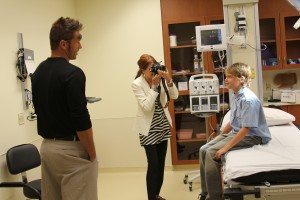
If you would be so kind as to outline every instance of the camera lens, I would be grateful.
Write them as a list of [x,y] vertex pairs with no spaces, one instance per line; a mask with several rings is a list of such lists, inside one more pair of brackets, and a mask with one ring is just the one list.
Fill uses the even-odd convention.
[[160,63],[154,63],[152,67],[151,66],[150,71],[154,73],[154,74],[158,74],[158,70],[165,71],[166,71],[166,67],[163,65],[158,64]]

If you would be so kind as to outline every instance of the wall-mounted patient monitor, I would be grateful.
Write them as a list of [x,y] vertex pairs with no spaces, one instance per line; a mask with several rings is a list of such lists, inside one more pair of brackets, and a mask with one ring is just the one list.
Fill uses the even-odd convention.
[[198,52],[211,51],[227,50],[227,46],[226,31],[225,24],[217,24],[213,25],[196,26],[196,36],[197,50]]

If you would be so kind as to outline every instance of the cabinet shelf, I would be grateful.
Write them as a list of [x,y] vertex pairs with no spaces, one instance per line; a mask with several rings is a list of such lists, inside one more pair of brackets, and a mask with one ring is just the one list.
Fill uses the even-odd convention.
[[172,46],[169,48],[173,49],[184,48],[196,48],[196,45],[180,45],[178,46]]
[[214,73],[224,73],[222,72],[226,73],[225,72],[224,68],[223,70],[219,68],[218,69],[214,69]]
[[175,111],[174,114],[190,114],[190,110],[186,110],[188,111],[184,110],[182,111]]
[[300,41],[300,38],[287,38],[286,41]]
[[262,42],[260,43],[273,43],[277,41],[274,39],[264,39],[260,41]]
[[179,95],[189,95],[189,91],[187,90],[183,91],[179,91]]
[[177,73],[172,73],[172,76],[180,76],[189,75],[202,74],[201,72],[175,72]]
[[189,142],[206,142],[206,139],[201,139],[194,138],[190,139],[178,140],[176,141],[182,143]]
[[219,91],[219,93],[228,93],[229,91],[229,89],[224,87],[225,88],[220,88]]

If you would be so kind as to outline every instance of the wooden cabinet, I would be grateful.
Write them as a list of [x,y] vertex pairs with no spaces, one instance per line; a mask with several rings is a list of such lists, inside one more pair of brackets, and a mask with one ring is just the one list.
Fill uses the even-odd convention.
[[293,115],[293,117],[294,115],[296,119],[295,122],[296,123],[299,125],[300,125],[300,105],[291,105],[287,106],[287,112]]
[[296,118],[295,123],[299,125],[300,125],[300,105],[288,105],[286,106],[280,106],[281,109],[291,114]]
[[[172,160],[173,164],[193,164],[199,162],[199,148],[206,143],[207,138],[216,128],[219,117],[214,116],[206,119],[197,117],[191,114],[189,109],[190,107],[188,85],[189,78],[194,74],[203,73],[194,71],[194,58],[196,46],[195,35],[195,26],[211,24],[218,24],[223,23],[223,9],[222,0],[209,1],[201,0],[184,1],[180,0],[161,0],[161,5],[163,28],[163,35],[165,62],[167,69],[172,73],[172,77],[179,89],[179,98],[172,103],[169,108],[174,121],[172,131],[171,145],[172,155]],[[198,58],[200,58],[201,65],[204,69],[206,73],[216,73],[220,78],[222,72],[221,65],[226,66],[226,58],[219,62],[219,55],[212,53],[198,53]],[[190,129],[193,133],[189,139],[180,139],[177,135],[180,131]],[[177,46],[170,47],[169,35],[176,35],[177,42]],[[228,92],[226,89],[222,88],[219,93]],[[198,138],[199,136],[207,134],[205,138]]]
[[[221,11],[215,15],[208,17],[206,6],[200,6],[208,4],[201,0],[187,1],[188,2],[173,0],[171,2],[167,0],[161,0],[162,9],[163,35],[164,46],[165,64],[169,72],[171,72],[173,80],[179,90],[179,97],[170,104],[169,109],[173,120],[171,144],[172,162],[174,165],[183,164],[194,164],[199,163],[199,148],[206,143],[207,139],[216,127],[219,118],[215,116],[207,118],[200,118],[190,113],[190,100],[188,86],[189,80],[192,75],[202,73],[202,71],[194,71],[194,55],[197,54],[200,59],[201,66],[204,67],[205,73],[213,73],[218,72],[221,77],[222,70],[221,65],[226,66],[227,64],[226,58],[219,62],[219,55],[211,53],[201,53],[196,51],[195,26],[211,24],[218,24],[223,23],[223,18],[222,9],[216,9]],[[175,34],[177,42],[177,46],[170,46],[170,36]],[[193,133],[182,139],[179,134],[183,132]],[[222,2],[217,0],[219,4],[214,8],[222,8]],[[222,88],[219,93],[228,92],[226,89]],[[179,10],[181,9],[188,8],[188,10]]]
[[265,48],[267,49],[261,51],[262,67],[263,70],[282,69],[282,63],[283,59],[282,58],[280,36],[280,30],[279,15],[277,14],[273,15],[272,14],[268,15],[260,16],[259,23],[260,28],[260,32],[261,48]]
[[[171,115],[174,121],[172,129],[171,146],[173,164],[193,164],[198,163],[199,157],[199,148],[206,143],[206,137],[202,138],[197,138],[198,134],[206,135],[206,122],[204,118],[198,118],[190,113],[190,105],[188,85],[189,79],[192,75],[202,73],[200,72],[194,71],[194,66],[193,61],[196,47],[195,38],[195,26],[204,25],[204,18],[191,18],[189,19],[167,20],[163,23],[164,37],[164,41],[165,63],[168,70],[172,75],[173,80],[179,90],[179,95],[178,99],[173,101],[173,104],[169,107]],[[177,46],[170,46],[169,37],[171,35],[176,35]],[[201,53],[197,53],[202,65],[204,65],[203,55]],[[187,134],[185,135],[178,135],[180,134]]]
[[287,69],[296,68],[300,68],[300,30],[298,29],[294,29],[293,26],[300,16],[299,13],[293,12],[282,12],[280,14],[281,38],[283,62],[283,68],[289,68]]
[[259,23],[260,27],[260,37],[262,45],[261,48],[267,47],[266,49],[261,51],[262,65],[262,70],[274,70],[300,68],[300,53],[299,49],[300,43],[300,31],[293,28],[294,23],[300,18],[299,14],[295,9],[290,7],[289,3],[286,1],[273,1],[275,2],[268,11],[263,5],[267,6],[267,0],[263,0],[261,5],[259,7],[260,13],[259,17],[260,17]]

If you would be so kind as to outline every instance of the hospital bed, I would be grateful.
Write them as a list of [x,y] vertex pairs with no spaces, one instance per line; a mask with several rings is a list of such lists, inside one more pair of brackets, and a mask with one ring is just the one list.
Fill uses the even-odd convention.
[[226,184],[225,183],[224,195],[233,200],[251,199],[256,200],[262,199],[279,200],[291,199],[292,200],[300,200],[300,131],[291,121],[290,123],[274,126],[270,126],[269,129],[273,138],[267,145],[256,145],[251,148],[228,152],[225,156],[223,167],[223,178]]

